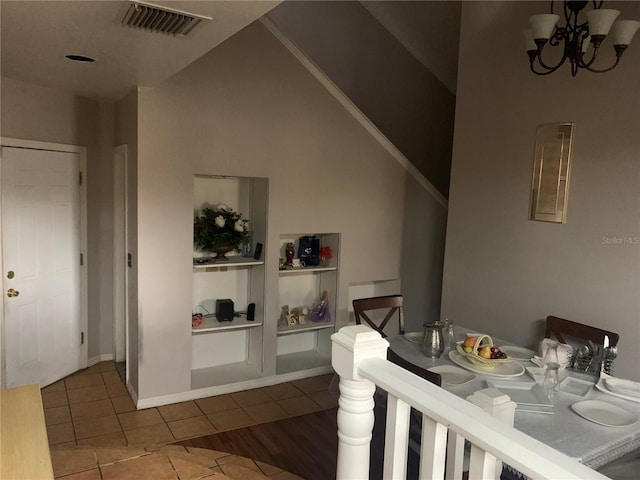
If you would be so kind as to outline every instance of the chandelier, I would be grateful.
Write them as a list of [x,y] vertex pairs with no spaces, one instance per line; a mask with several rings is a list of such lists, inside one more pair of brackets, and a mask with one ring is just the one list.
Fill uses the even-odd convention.
[[[613,22],[621,11],[601,8],[604,1],[587,1],[565,0],[563,3],[566,26],[557,25],[560,19],[559,15],[553,13],[553,1],[551,1],[551,13],[534,15],[529,18],[531,29],[524,30],[526,46],[532,72],[539,75],[547,75],[555,71],[568,61],[570,65],[572,76],[576,76],[579,69],[586,69],[591,72],[602,73],[609,71],[617,66],[625,49],[627,48],[636,32],[640,27],[640,22],[633,20],[620,20]],[[612,42],[616,53],[616,58],[613,64],[607,68],[597,68],[593,66],[598,56],[600,46],[609,33],[610,29]],[[547,43],[553,47],[562,45],[563,51],[562,56],[555,65],[549,65],[542,60],[543,49]],[[579,23],[579,14],[589,3],[593,3],[593,9],[586,12],[587,21]],[[588,54],[589,44],[593,44],[592,54]]]

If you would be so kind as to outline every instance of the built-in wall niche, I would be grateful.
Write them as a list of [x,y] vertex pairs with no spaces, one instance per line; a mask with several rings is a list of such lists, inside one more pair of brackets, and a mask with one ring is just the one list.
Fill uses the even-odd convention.
[[[333,258],[317,266],[297,267],[288,267],[279,271],[278,303],[281,315],[283,306],[288,306],[290,311],[299,310],[303,307],[309,307],[310,315],[304,319],[304,323],[296,323],[289,325],[280,318],[276,319],[278,326],[276,370],[278,375],[312,370],[329,369],[331,358],[331,335],[335,330],[338,297],[337,295],[340,237],[339,233],[330,233],[308,234],[284,234],[280,236],[280,254],[283,259],[286,255],[286,246],[290,243],[294,244],[295,258],[299,258],[299,237],[314,235],[319,239],[320,247],[330,247]],[[331,320],[326,322],[314,322],[311,318],[311,311],[325,291],[327,292],[328,304]]]
[[[220,202],[242,214],[243,218],[249,221],[252,243],[250,251],[242,253],[238,251],[227,254],[228,260],[202,264],[198,262],[198,258],[215,256],[210,252],[201,252],[193,246],[192,313],[204,314],[204,325],[192,328],[192,389],[197,389],[230,384],[261,378],[262,372],[265,278],[263,254],[256,258],[254,254],[257,242],[265,245],[268,181],[262,178],[226,177],[197,175],[194,179],[194,216],[206,207],[215,208]],[[216,317],[216,301],[230,298],[233,302],[236,315],[232,321],[219,321]],[[249,304],[255,304],[255,315],[251,321],[246,317]]]

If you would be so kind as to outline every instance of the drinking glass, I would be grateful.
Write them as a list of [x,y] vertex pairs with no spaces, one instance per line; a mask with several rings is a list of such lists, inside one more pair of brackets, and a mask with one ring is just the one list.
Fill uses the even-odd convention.
[[558,356],[558,343],[553,343],[549,345],[544,357],[544,362],[546,367],[545,376],[543,382],[543,386],[547,395],[552,402],[554,402],[557,394],[559,381],[558,376],[559,365]]

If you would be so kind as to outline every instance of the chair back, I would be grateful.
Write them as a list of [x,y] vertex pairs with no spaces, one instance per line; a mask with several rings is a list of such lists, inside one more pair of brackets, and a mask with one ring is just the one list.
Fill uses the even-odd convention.
[[[352,302],[355,316],[356,324],[361,324],[363,320],[372,328],[380,333],[384,338],[388,335],[383,331],[388,322],[397,314],[399,329],[399,334],[405,334],[403,311],[403,295],[391,295],[384,296],[356,299]],[[378,310],[388,310],[383,320],[378,323],[371,318],[366,312],[372,312]]]
[[562,343],[567,343],[564,336],[566,335],[573,338],[589,340],[599,345],[603,345],[605,335],[608,335],[610,343],[612,347],[617,345],[619,338],[617,333],[608,331],[595,327],[565,319],[553,316],[548,316],[546,320],[546,328],[545,337],[550,338],[555,338]]
[[389,348],[387,351],[387,360],[401,367],[438,386],[441,386],[441,375],[422,368],[406,360]]

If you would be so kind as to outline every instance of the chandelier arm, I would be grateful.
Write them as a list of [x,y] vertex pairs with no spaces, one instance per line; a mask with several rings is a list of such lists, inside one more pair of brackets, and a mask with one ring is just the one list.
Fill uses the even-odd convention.
[[548,75],[556,71],[558,67],[544,71],[538,71],[535,69],[534,62],[530,62],[530,69],[533,73],[541,76]]
[[596,69],[586,66],[588,67],[584,67],[589,71],[596,73],[603,73],[607,72],[611,70],[617,66],[621,58],[621,56],[616,56],[616,60],[612,66],[608,68],[604,69]]
[[580,59],[579,64],[580,68],[585,68],[589,69],[589,68],[596,60],[598,56],[599,49],[599,45],[597,46],[594,44],[593,52],[591,58],[588,62],[585,62],[581,56]]

